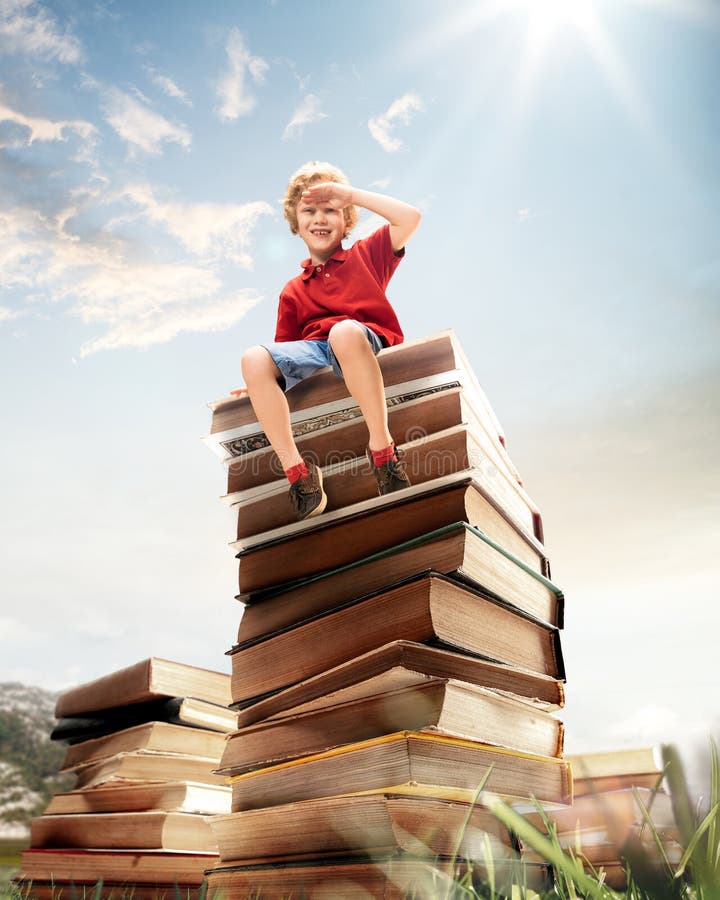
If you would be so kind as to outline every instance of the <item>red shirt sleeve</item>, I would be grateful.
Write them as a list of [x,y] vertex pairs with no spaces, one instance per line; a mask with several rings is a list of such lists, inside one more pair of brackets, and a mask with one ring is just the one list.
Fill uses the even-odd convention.
[[393,250],[390,237],[389,225],[384,225],[367,237],[357,242],[356,246],[359,253],[367,259],[371,267],[375,272],[384,291],[405,253],[404,246],[397,254]]
[[297,318],[297,311],[295,305],[291,300],[281,293],[278,308],[278,313],[274,340],[277,342],[284,342],[298,340],[302,339]]

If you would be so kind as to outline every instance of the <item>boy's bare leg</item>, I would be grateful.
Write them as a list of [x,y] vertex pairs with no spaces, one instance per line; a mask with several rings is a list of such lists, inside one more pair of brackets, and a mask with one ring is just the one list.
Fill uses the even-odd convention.
[[371,450],[380,451],[392,444],[392,437],[389,431],[387,409],[383,379],[379,364],[363,330],[350,320],[337,323],[330,329],[329,342],[341,366],[344,379],[349,391],[358,404],[363,415],[369,432],[369,446]]
[[287,470],[303,461],[295,443],[291,427],[290,415],[287,399],[277,380],[282,377],[280,371],[267,350],[260,345],[249,349],[243,354],[241,362],[243,375],[249,396],[258,421],[277,456],[283,469]]

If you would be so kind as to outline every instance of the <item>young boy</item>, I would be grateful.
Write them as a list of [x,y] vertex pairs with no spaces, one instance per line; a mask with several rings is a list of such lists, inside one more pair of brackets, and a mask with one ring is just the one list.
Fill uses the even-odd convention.
[[[284,392],[318,369],[328,365],[343,379],[365,418],[369,434],[367,453],[381,495],[409,486],[410,482],[388,428],[387,408],[381,371],[375,355],[381,348],[402,342],[404,335],[384,291],[404,253],[405,244],[418,227],[421,216],[417,209],[394,198],[353,188],[340,170],[326,163],[310,162],[299,169],[289,181],[284,202],[285,216],[293,233],[301,235],[310,255],[302,264],[302,273],[287,283],[280,294],[275,341],[248,349],[242,356],[242,371],[253,409],[290,482],[290,500],[298,520],[320,514],[328,502],[322,484],[322,471],[309,459],[302,459],[292,435],[289,407]],[[387,224],[345,250],[340,244],[358,221],[357,205],[387,219]]]

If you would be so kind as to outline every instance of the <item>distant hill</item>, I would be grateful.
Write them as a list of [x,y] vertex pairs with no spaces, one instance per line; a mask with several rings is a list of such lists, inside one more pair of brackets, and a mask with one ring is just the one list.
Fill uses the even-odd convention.
[[27,826],[31,817],[41,813],[53,793],[70,786],[75,778],[57,773],[65,752],[65,744],[50,741],[49,736],[54,724],[54,708],[57,695],[46,690],[17,683],[1,683],[0,688],[0,836],[21,833]]

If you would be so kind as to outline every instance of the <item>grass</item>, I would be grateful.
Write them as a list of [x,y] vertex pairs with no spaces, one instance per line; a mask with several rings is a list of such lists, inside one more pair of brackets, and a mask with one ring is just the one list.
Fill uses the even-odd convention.
[[[488,842],[484,859],[466,863],[464,875],[453,879],[439,875],[431,891],[411,896],[410,900],[570,900],[720,900],[720,766],[716,744],[711,742],[711,784],[708,809],[701,813],[693,803],[678,754],[672,746],[663,747],[664,771],[684,852],[678,864],[671,864],[664,852],[661,840],[638,796],[638,802],[645,815],[644,825],[656,847],[651,856],[646,842],[630,841],[621,849],[627,884],[623,890],[612,888],[606,882],[604,873],[585,865],[580,854],[562,849],[557,835],[546,820],[547,833],[541,832],[499,798],[485,791],[483,783],[478,790],[476,801],[487,807],[518,840],[540,854],[552,872],[553,886],[537,892],[524,881],[527,871],[519,861],[511,861],[500,870],[494,861],[492,848]],[[92,888],[59,887],[52,900],[133,900],[133,888],[107,890],[101,881]],[[0,900],[32,900],[32,888],[12,886],[8,881],[13,869],[0,870]],[[158,900],[189,900],[188,892],[175,891],[158,893]],[[218,893],[211,899],[204,889],[192,892],[192,900],[222,900]],[[292,894],[286,900],[300,900],[300,896]]]
[[[119,887],[115,886],[111,887],[105,885],[102,878],[95,886],[76,886],[63,884],[52,888],[52,900],[134,900],[136,888],[131,885]],[[158,891],[156,900],[210,900],[207,896],[207,887],[204,883],[199,889],[190,890],[177,888]],[[26,886],[19,887],[8,883],[7,885],[0,885],[0,900],[33,900],[34,894],[31,884]]]
[[[720,900],[720,769],[716,744],[711,741],[711,786],[708,811],[703,814],[695,808],[688,789],[682,765],[675,748],[668,746],[663,747],[664,771],[672,801],[675,818],[684,852],[678,864],[673,866],[666,856],[659,836],[646,809],[644,826],[648,829],[657,849],[652,858],[640,841],[628,842],[622,851],[627,883],[625,890],[616,890],[606,884],[602,872],[586,871],[580,856],[563,850],[555,833],[543,834],[498,798],[490,794],[481,794],[480,799],[511,832],[536,851],[553,866],[555,886],[547,895],[519,894],[521,900],[544,896],[569,900],[584,898],[593,900]],[[480,892],[465,894],[469,899],[502,896]]]

